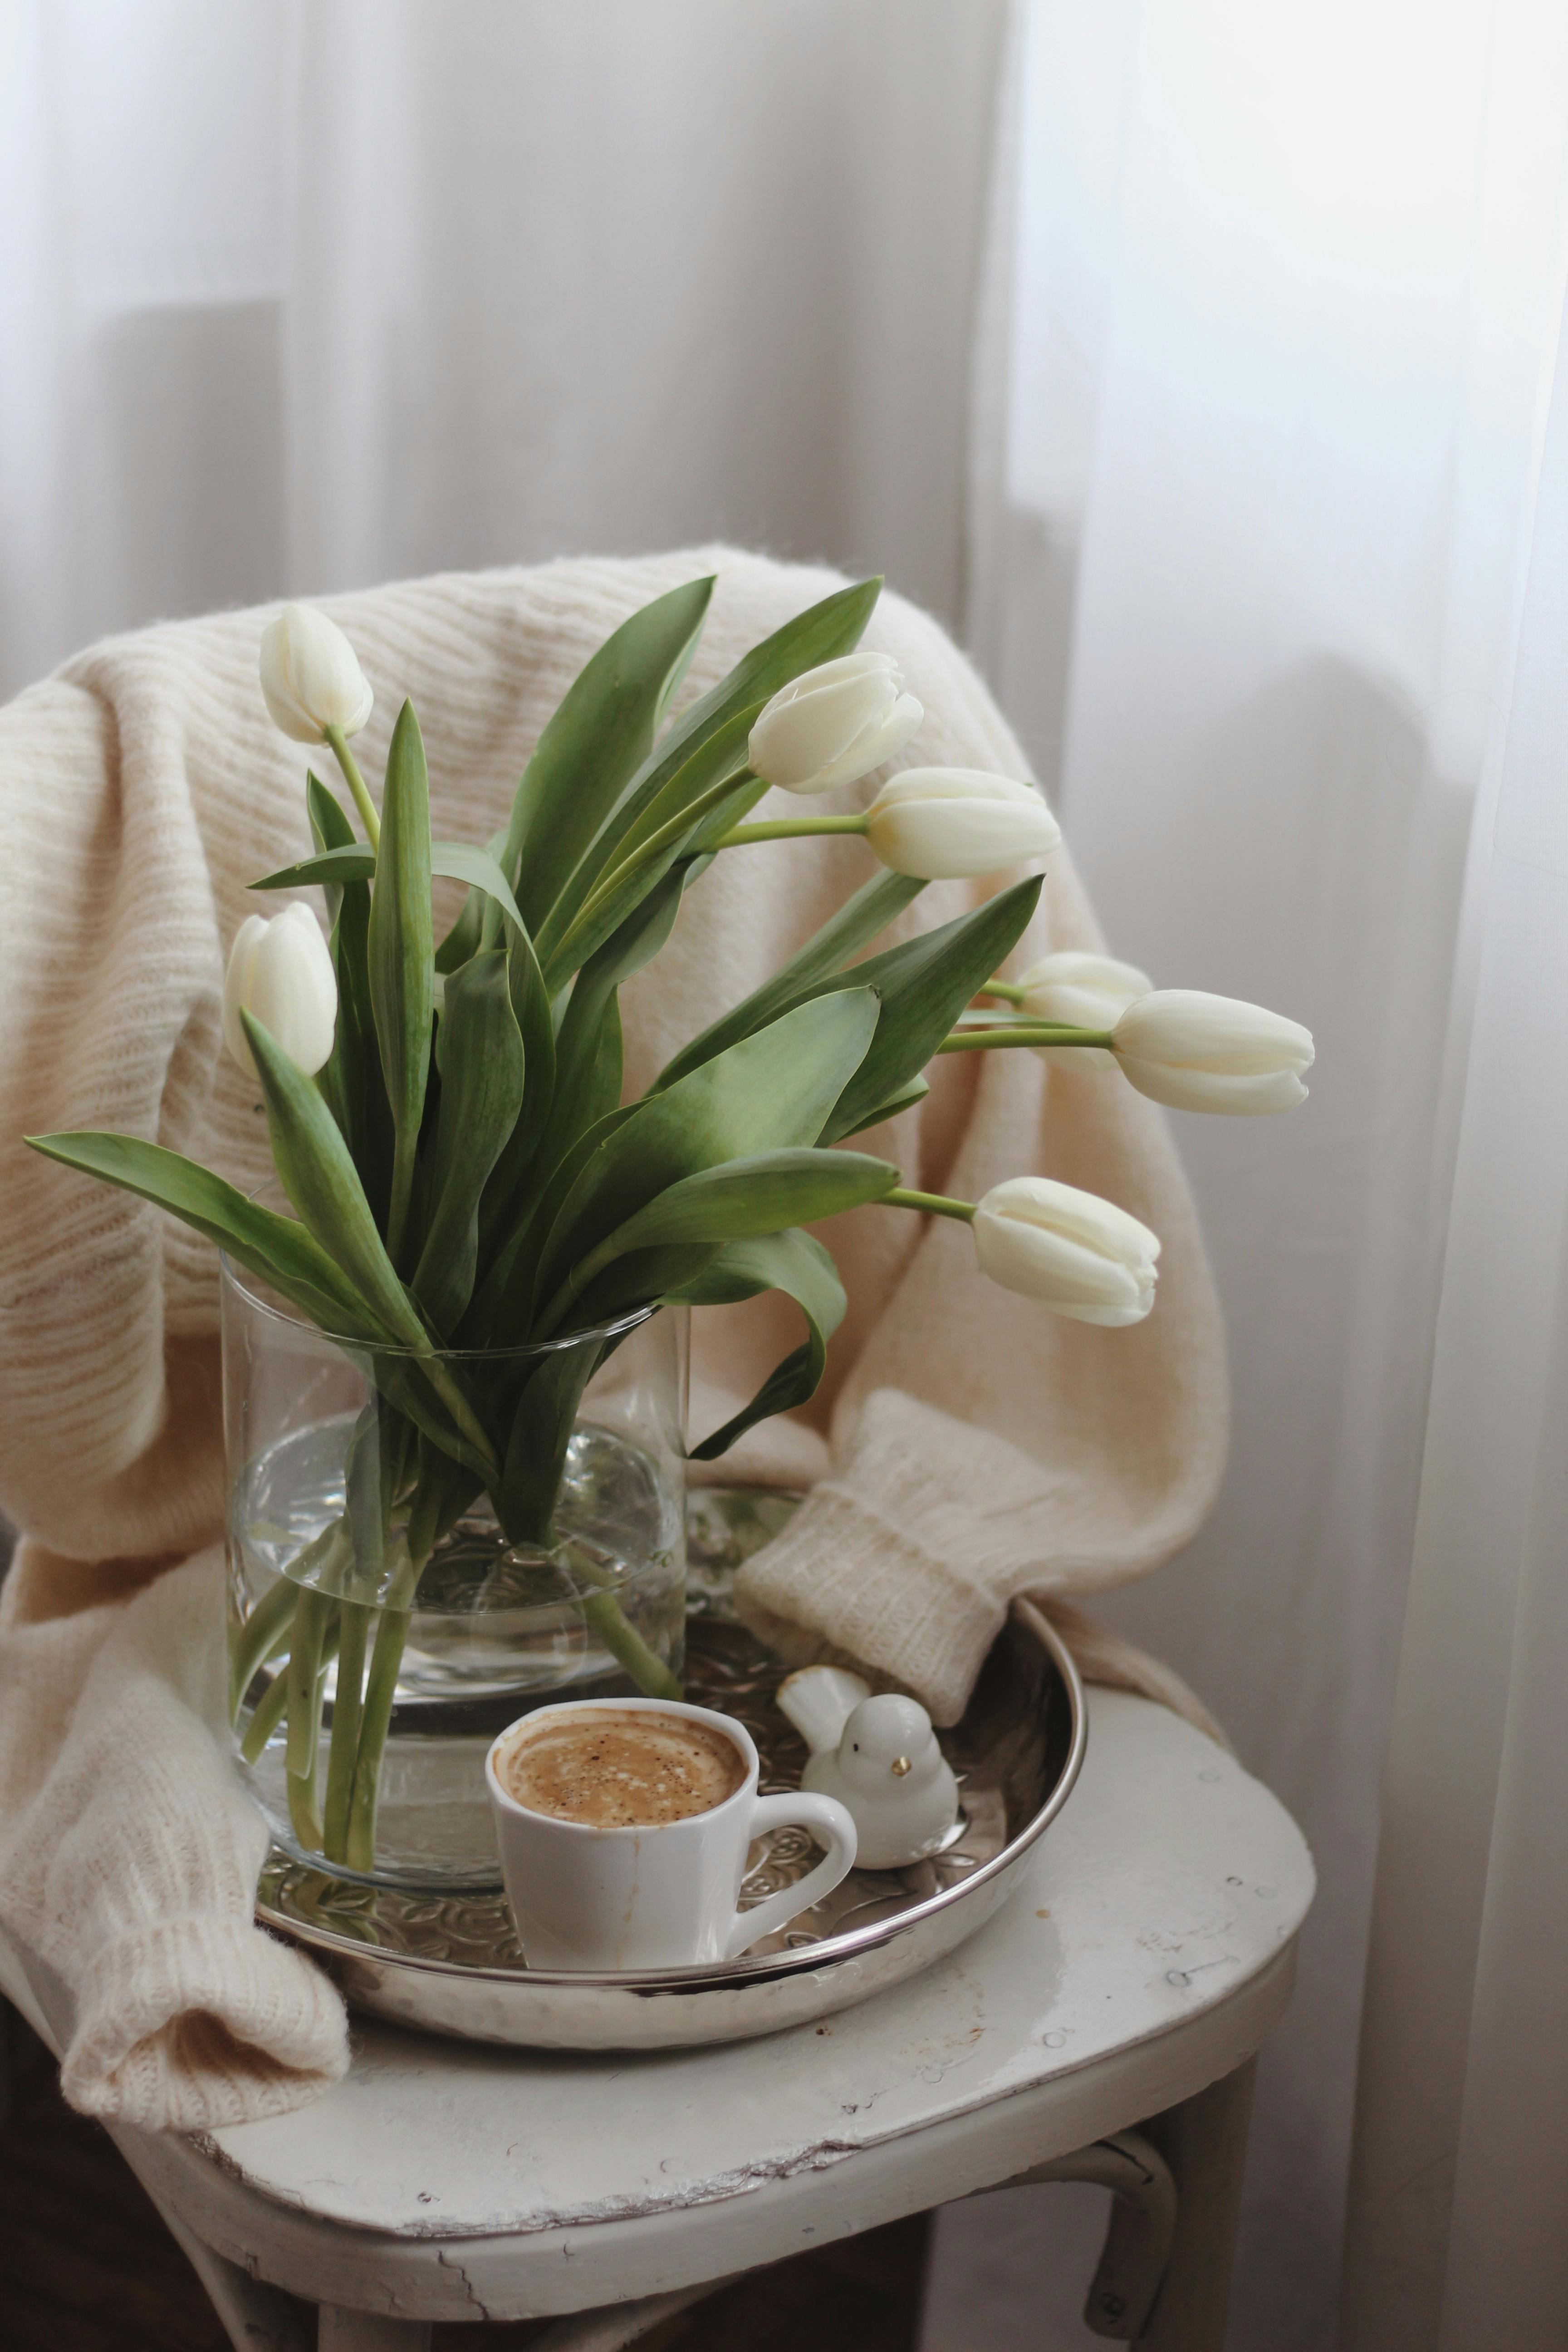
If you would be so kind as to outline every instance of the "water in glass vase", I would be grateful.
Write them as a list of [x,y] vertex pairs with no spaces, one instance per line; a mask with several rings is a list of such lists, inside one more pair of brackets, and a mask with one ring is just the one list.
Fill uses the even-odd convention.
[[[623,1433],[585,1422],[571,1436],[549,1546],[509,1546],[482,1499],[438,1541],[419,1580],[398,1670],[381,1774],[374,1866],[363,1874],[385,1884],[452,1888],[500,1883],[483,1772],[483,1756],[495,1733],[531,1706],[571,1695],[609,1696],[638,1687],[624,1663],[630,1642],[679,1675],[684,1633],[685,1575],[682,1498],[664,1463]],[[345,1459],[355,1415],[342,1412],[287,1434],[253,1459],[230,1497],[230,1616],[242,1623],[310,1557],[310,1545],[345,1511]],[[308,1862],[290,1820],[285,1773],[287,1725],[279,1710],[288,1658],[264,1663],[243,1695],[237,1722],[243,1769],[280,1845]],[[322,1666],[321,1743],[330,1745],[337,1694],[335,1659]]]

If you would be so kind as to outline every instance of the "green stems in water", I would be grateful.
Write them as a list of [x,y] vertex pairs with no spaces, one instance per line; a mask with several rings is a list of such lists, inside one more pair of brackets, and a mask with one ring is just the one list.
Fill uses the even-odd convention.
[[302,1845],[319,1850],[323,1840],[319,1801],[319,1732],[323,1690],[323,1645],[334,1605],[331,1596],[311,1588],[301,1588],[295,1609],[287,1677],[287,1717],[286,1775],[290,1821]]
[[326,1796],[323,1815],[323,1852],[331,1858],[347,1853],[353,1793],[358,1765],[363,1722],[364,1663],[373,1607],[345,1599],[341,1605],[337,1673],[329,1750]]
[[[287,1646],[289,1654],[254,1708],[240,1747],[246,1762],[255,1764],[281,1725],[286,1727],[285,1767],[290,1823],[300,1848],[364,1874],[374,1870],[380,1780],[417,1587],[434,1548],[474,1491],[472,1484],[453,1483],[449,1463],[418,1478],[396,1508],[408,1516],[397,1565],[381,1599],[339,1597],[302,1576],[336,1581],[354,1556],[346,1515],[320,1534],[257,1605],[232,1642],[231,1683],[236,1716],[258,1669]],[[584,1619],[598,1640],[646,1695],[679,1699],[680,1683],[626,1618],[616,1591],[601,1589],[582,1599]],[[331,1727],[325,1740],[325,1792],[321,1792],[325,1676],[335,1656],[337,1668]],[[385,1549],[395,1550],[390,1526]]]

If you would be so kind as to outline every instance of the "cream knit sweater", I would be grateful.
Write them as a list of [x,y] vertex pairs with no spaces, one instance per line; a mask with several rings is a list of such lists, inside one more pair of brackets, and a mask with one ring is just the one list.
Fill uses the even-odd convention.
[[[270,727],[256,681],[260,612],[160,627],[96,647],[0,712],[0,1502],[26,1536],[0,1601],[0,1919],[68,1984],[77,2011],[65,2081],[77,2104],[144,2125],[190,2126],[256,2115],[308,2097],[344,2064],[342,2009],[311,1967],[249,1925],[265,1834],[226,1769],[220,1715],[223,1467],[215,1253],[172,1219],[25,1151],[23,1132],[101,1127],[156,1138],[249,1188],[270,1171],[255,1090],[219,1047],[220,977],[250,880],[307,851],[302,751]],[[1068,1074],[1019,1052],[941,1061],[927,1101],[865,1140],[917,1186],[975,1197],[1004,1176],[1038,1171],[1100,1191],[1153,1225],[1164,1241],[1159,1303],[1146,1324],[1118,1333],[1065,1321],[980,1279],[963,1228],[869,1209],[825,1227],[851,1302],[813,1404],[750,1433],[718,1475],[814,1489],[790,1528],[744,1570],[742,1601],[752,1620],[796,1655],[829,1645],[910,1686],[943,1722],[956,1717],[1013,1594],[1051,1597],[1090,1671],[1195,1708],[1172,1676],[1098,1633],[1059,1601],[1146,1572],[1189,1538],[1211,1503],[1224,1460],[1226,1388],[1218,1317],[1191,1203],[1160,1114],[1115,1077]],[[332,601],[378,696],[361,761],[374,780],[403,695],[415,698],[430,758],[437,831],[480,842],[497,827],[540,728],[588,655],[637,604],[704,571],[720,580],[687,693],[705,691],[746,647],[837,583],[832,575],[720,549],[405,583]],[[627,1084],[634,1090],[718,1010],[767,977],[874,867],[864,843],[826,836],[726,854],[690,893],[668,948],[625,992]],[[928,718],[902,761],[1026,772],[1019,750],[975,676],[934,622],[885,595],[865,642],[897,655]],[[692,1431],[699,1437],[732,1412],[799,1336],[788,1304],[772,1297],[695,1318]],[[1098,937],[1065,854],[1015,963]],[[935,926],[998,884],[931,886],[889,937]],[[859,805],[868,783],[826,803]]]

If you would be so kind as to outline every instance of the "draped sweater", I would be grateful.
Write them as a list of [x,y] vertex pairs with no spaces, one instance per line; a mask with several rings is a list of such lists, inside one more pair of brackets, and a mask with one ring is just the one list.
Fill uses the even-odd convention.
[[[97,646],[0,712],[0,1504],[23,1533],[0,1602],[0,1924],[66,1986],[74,2020],[64,2080],[78,2105],[141,2124],[187,2128],[264,2114],[316,2094],[346,2063],[342,2005],[313,1967],[250,1922],[267,1832],[228,1767],[221,1708],[224,1455],[216,1252],[156,1209],[27,1152],[24,1133],[101,1127],[158,1140],[251,1191],[272,1172],[257,1087],[221,1049],[223,965],[255,878],[309,853],[304,751],[271,727],[257,683],[262,611],[159,626]],[[1152,1226],[1163,1243],[1157,1306],[1142,1325],[1113,1331],[1067,1320],[980,1277],[964,1225],[870,1206],[824,1223],[849,1302],[811,1402],[752,1430],[708,1475],[809,1491],[790,1525],[741,1572],[742,1612],[786,1657],[847,1656],[955,1721],[1015,1594],[1047,1606],[1089,1671],[1206,1717],[1170,1674],[1096,1630],[1071,1602],[1159,1566],[1194,1533],[1224,1466],[1226,1396],[1220,1321],[1193,1206],[1162,1115],[1111,1071],[1077,1072],[1013,1050],[940,1057],[926,1097],[855,1144],[899,1165],[906,1186],[975,1199],[1004,1177],[1038,1172],[1100,1192]],[[748,647],[839,583],[836,575],[721,548],[427,579],[329,600],[376,690],[375,712],[355,748],[374,787],[403,697],[414,698],[429,757],[435,833],[481,843],[498,829],[542,727],[590,654],[633,609],[681,582],[712,571],[718,585],[681,700],[705,693]],[[726,851],[688,892],[669,943],[622,992],[627,1094],[637,1094],[682,1044],[775,971],[877,866],[862,839],[828,835]],[[896,762],[1028,774],[1018,746],[973,670],[933,620],[885,593],[863,642],[896,656],[927,716]],[[733,1413],[801,1337],[797,1309],[776,1295],[693,1315],[692,1442]],[[1051,856],[1038,912],[1006,969],[1100,940],[1066,849]],[[879,950],[948,920],[1016,877],[931,884],[875,944]],[[886,771],[812,804],[832,814],[864,806]],[[780,792],[757,816],[802,812]]]

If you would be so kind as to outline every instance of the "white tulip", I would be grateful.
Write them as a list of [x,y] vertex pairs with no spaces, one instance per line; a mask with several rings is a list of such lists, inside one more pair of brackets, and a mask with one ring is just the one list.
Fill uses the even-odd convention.
[[[1152,990],[1152,981],[1138,968],[1093,951],[1064,950],[1047,956],[1021,975],[1018,1013],[1033,1022],[1110,1031],[1129,1004]],[[1037,1048],[1040,1059],[1078,1072],[1111,1070],[1116,1057],[1106,1048],[1064,1046]]]
[[225,1042],[233,1058],[250,1077],[257,1077],[257,1067],[239,1015],[242,1009],[250,1013],[307,1076],[323,1066],[332,1049],[338,1002],[337,987],[330,951],[313,915],[306,905],[295,901],[271,921],[253,914],[241,926],[231,951],[223,991],[222,1023]]
[[982,772],[927,767],[901,772],[881,787],[866,813],[865,834],[879,859],[892,870],[926,879],[977,877],[1048,853],[1060,844],[1060,829],[1034,786]]
[[1160,1240],[1139,1220],[1099,1196],[1056,1181],[1037,1176],[1010,1179],[991,1189],[977,1204],[972,1226],[981,1272],[1005,1287],[1037,1299],[1070,1319],[1117,1328],[1141,1321],[1153,1307]]
[[261,688],[271,717],[281,730],[295,741],[321,742],[329,727],[339,729],[346,738],[361,730],[368,720],[374,705],[373,692],[350,642],[335,623],[312,607],[290,603],[263,633],[259,660]]
[[1314,1046],[1310,1032],[1296,1022],[1251,1003],[1196,991],[1166,989],[1142,996],[1120,1015],[1113,1032],[1113,1049],[1124,1074],[1138,1090],[1168,1108],[1232,1114],[1267,1114],[1292,1108],[1308,1097],[1300,1075],[1313,1065]]
[[900,751],[921,723],[924,709],[915,698],[902,691],[902,676],[892,656],[860,651],[813,668],[784,686],[766,705],[750,731],[748,757],[752,771],[769,783],[800,794],[816,794],[856,781]]

